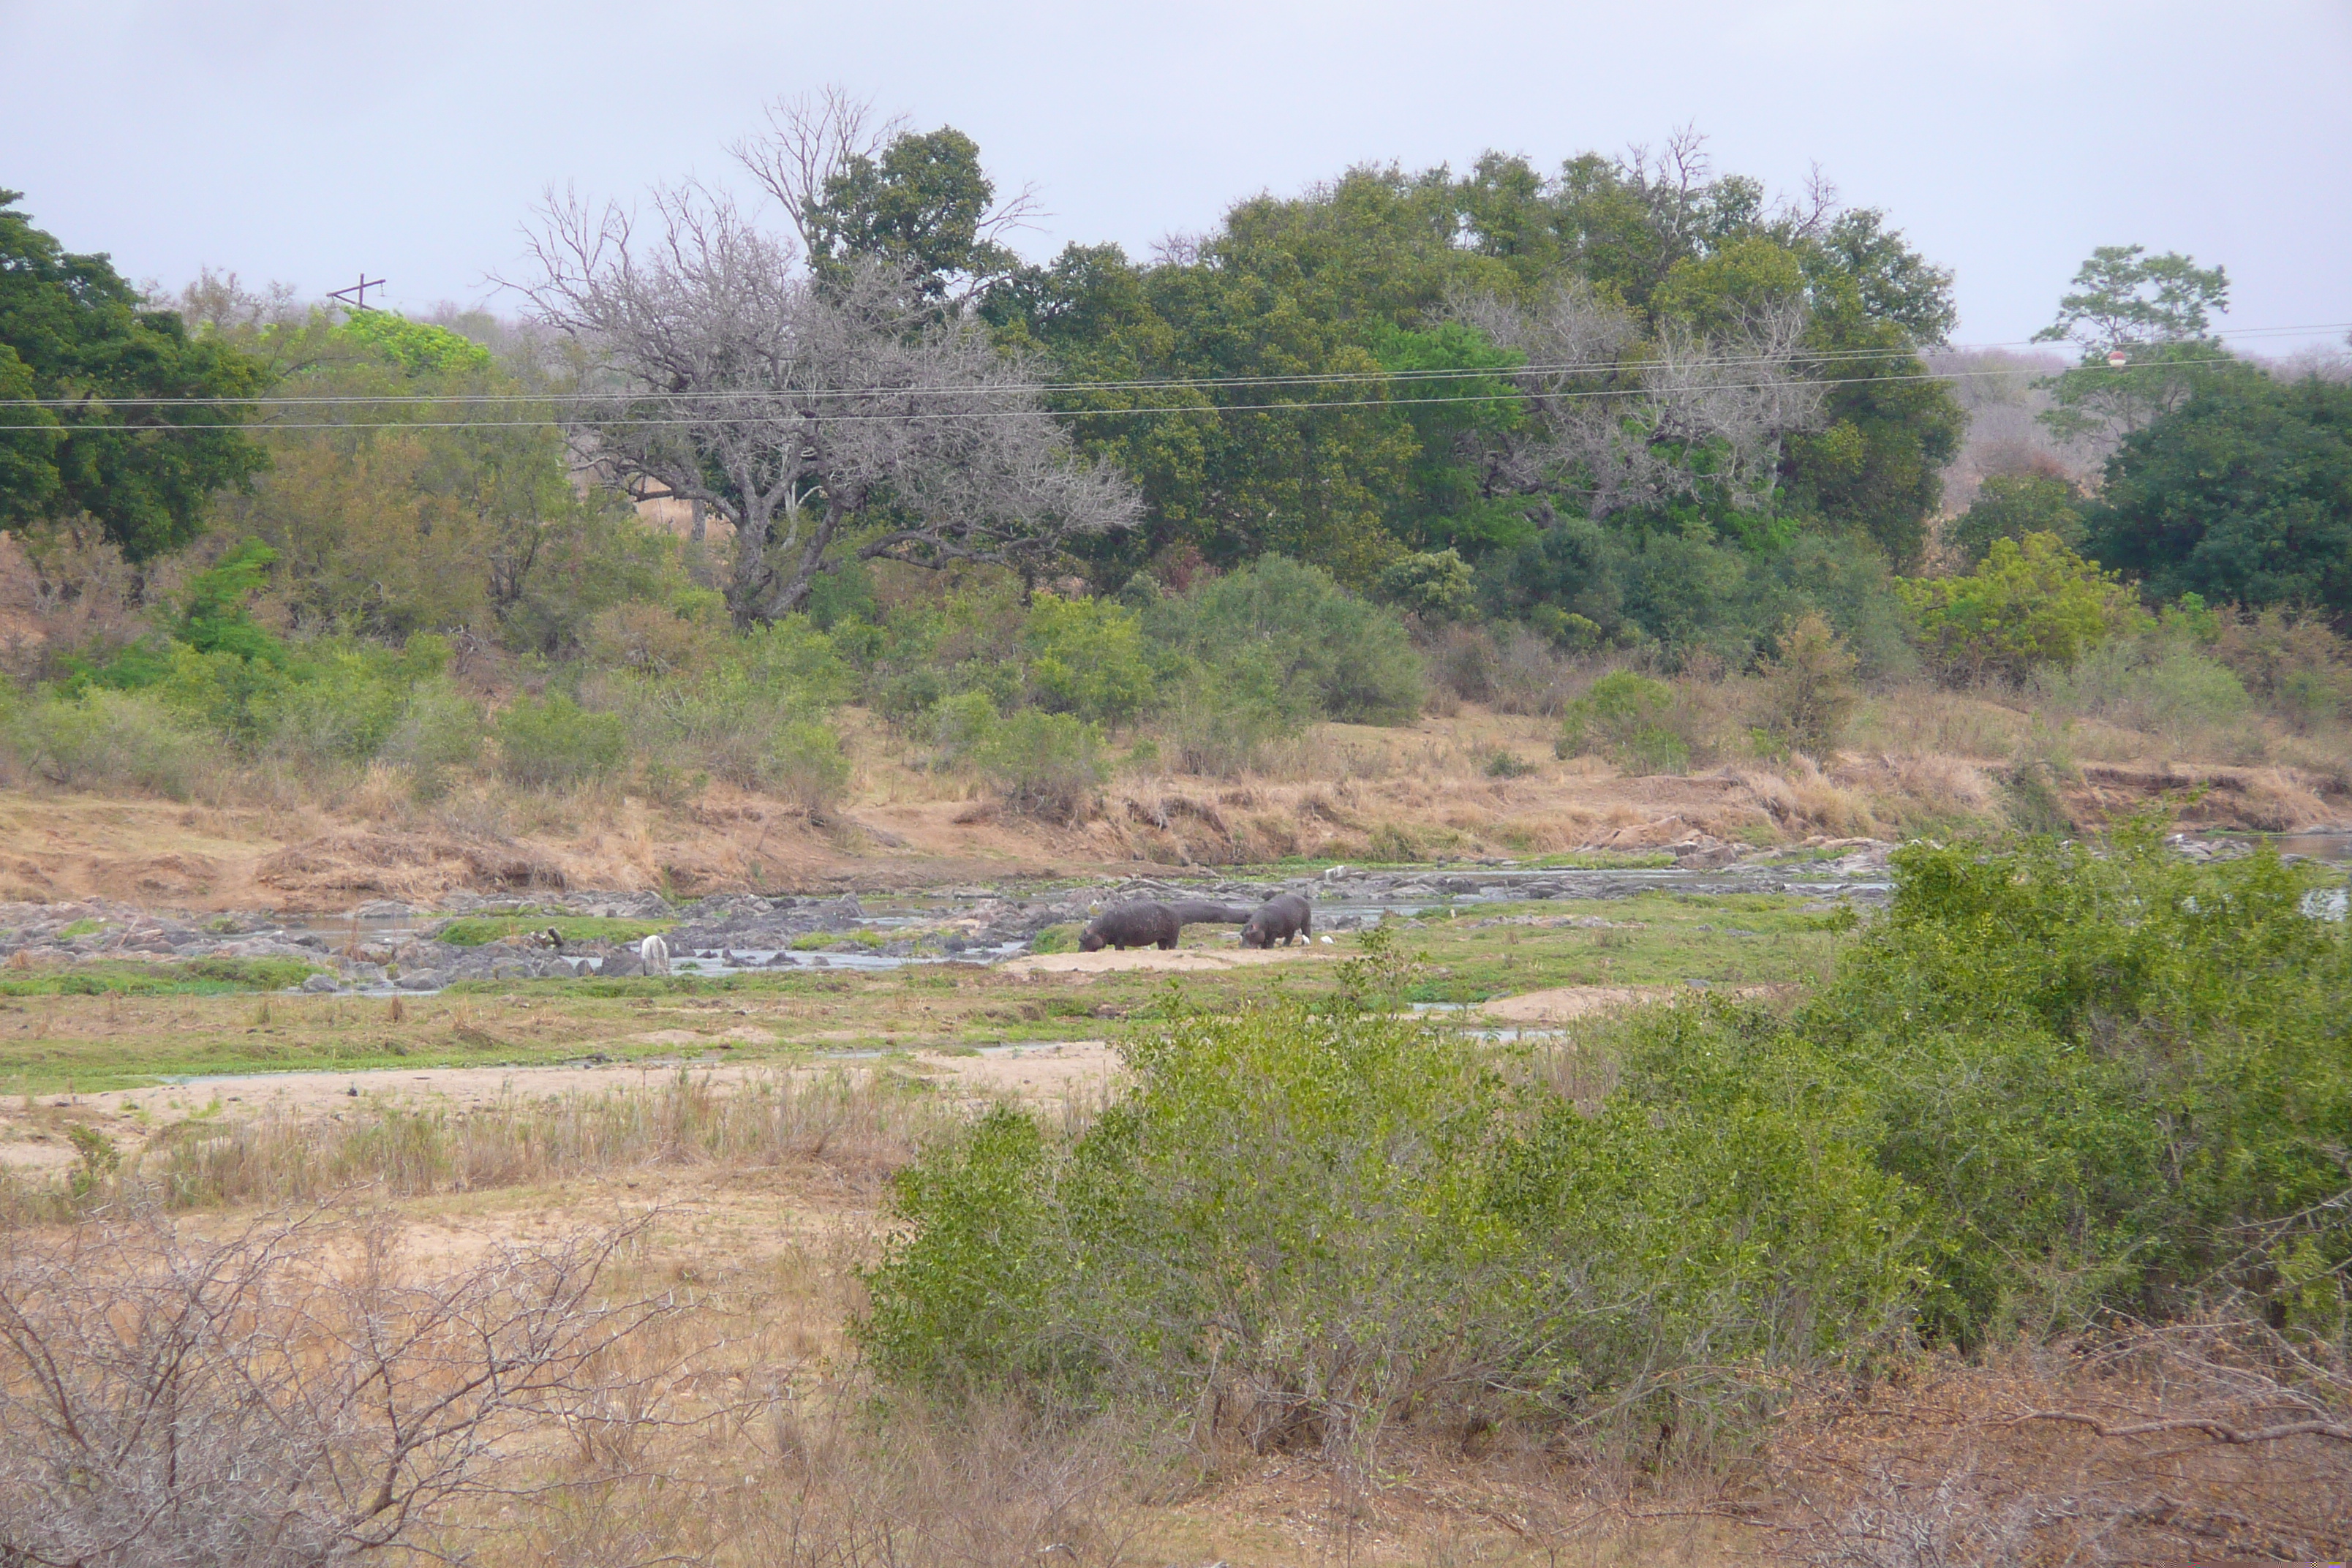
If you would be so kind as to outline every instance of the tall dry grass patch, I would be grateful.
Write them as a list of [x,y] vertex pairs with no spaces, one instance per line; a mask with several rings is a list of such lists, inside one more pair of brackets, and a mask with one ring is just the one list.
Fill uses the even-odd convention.
[[190,1121],[167,1130],[135,1160],[72,1191],[16,1180],[0,1188],[0,1222],[35,1223],[124,1204],[181,1210],[322,1201],[356,1189],[401,1197],[523,1186],[633,1169],[668,1166],[805,1167],[852,1191],[870,1195],[930,1136],[962,1114],[940,1097],[877,1074],[840,1070],[813,1077],[780,1071],[724,1085],[682,1070],[658,1088],[506,1099],[472,1109],[365,1098],[335,1121],[274,1110],[244,1121]]

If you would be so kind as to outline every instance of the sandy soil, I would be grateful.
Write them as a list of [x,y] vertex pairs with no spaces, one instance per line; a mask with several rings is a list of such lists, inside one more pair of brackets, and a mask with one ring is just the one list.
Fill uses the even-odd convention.
[[1602,1013],[1620,1011],[1682,994],[1696,994],[1673,986],[1568,986],[1538,991],[1489,1000],[1479,1006],[1477,1012],[1487,1018],[1516,1023],[1554,1023]]

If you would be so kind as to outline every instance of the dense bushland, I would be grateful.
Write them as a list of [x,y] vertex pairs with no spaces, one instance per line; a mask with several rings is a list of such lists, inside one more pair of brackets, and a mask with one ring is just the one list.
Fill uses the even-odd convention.
[[1964,1346],[2126,1319],[2245,1311],[2339,1347],[2352,1328],[2342,1279],[2352,1256],[2343,1151],[2352,1140],[2352,952],[2305,873],[2267,853],[2217,866],[2183,863],[2142,823],[2108,844],[1915,845],[1897,853],[1895,903],[1859,935],[1831,983],[1792,1012],[1725,1003],[1664,1007],[1578,1047],[1573,1064],[1493,1047],[1394,1011],[1410,973],[1382,942],[1352,963],[1343,1000],[1321,1011],[1273,1000],[1233,1016],[1186,1016],[1129,1049],[1132,1092],[1076,1138],[1007,1109],[933,1146],[897,1188],[905,1231],[875,1271],[861,1341],[888,1375],[927,1387],[1014,1389],[1048,1404],[1145,1399],[1232,1425],[1259,1446],[1351,1444],[1389,1422],[1443,1413],[1602,1426],[1636,1411],[1693,1434],[1751,1408],[1778,1373],[1855,1369],[1924,1340]]

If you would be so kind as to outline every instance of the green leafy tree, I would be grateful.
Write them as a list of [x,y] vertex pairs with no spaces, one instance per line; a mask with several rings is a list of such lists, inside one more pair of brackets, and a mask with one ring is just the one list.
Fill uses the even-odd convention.
[[[2228,353],[2210,331],[2210,315],[2227,310],[2229,282],[2223,268],[2199,268],[2189,256],[2169,252],[2148,257],[2143,246],[2099,247],[2078,271],[2053,322],[2036,334],[2036,341],[2074,343],[2082,353],[2081,364],[2047,383],[2053,403],[2042,418],[2062,436],[2126,435],[2182,405],[2202,381],[2222,373],[2211,365]],[[2110,363],[2116,353],[2126,356],[2124,366]]]
[[2107,466],[2106,482],[2086,524],[2094,548],[2103,559],[2141,577],[2153,596],[2168,599],[2190,592],[2216,603],[2322,608],[2344,626],[2352,626],[2352,386],[2311,378],[2291,384],[2255,374],[2205,392],[2126,437]]
[[1899,582],[1897,587],[1917,617],[1922,643],[1933,658],[1956,673],[2021,680],[2041,667],[2068,668],[2108,637],[2137,628],[2146,619],[2134,595],[2119,579],[2067,549],[2053,534],[2035,533],[2020,540],[1996,539],[1978,569],[1969,575]]
[[21,194],[0,190],[0,397],[39,399],[43,405],[16,407],[2,422],[33,428],[0,431],[0,522],[23,524],[88,514],[132,561],[146,560],[180,547],[201,533],[215,492],[244,485],[267,465],[265,451],[241,428],[268,380],[261,363],[217,338],[190,334],[177,313],[148,309],[104,255],[70,254],[16,207]]
[[875,155],[853,153],[824,181],[820,196],[802,216],[812,264],[822,270],[856,256],[882,260],[917,279],[924,294],[943,299],[959,277],[978,285],[1011,270],[1019,258],[992,237],[1017,216],[997,209],[994,185],[982,169],[978,143],[950,126],[924,134],[900,133]]
[[2070,481],[2045,475],[1989,477],[1982,482],[1977,500],[1949,526],[1946,538],[1971,567],[1983,561],[1994,540],[2020,540],[2031,533],[2049,533],[2071,549],[2081,549],[2084,536],[2080,490]]

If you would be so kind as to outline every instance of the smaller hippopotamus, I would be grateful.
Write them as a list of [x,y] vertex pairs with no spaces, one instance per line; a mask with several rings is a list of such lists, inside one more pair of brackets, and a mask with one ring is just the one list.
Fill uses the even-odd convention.
[[1157,946],[1163,949],[1176,948],[1181,923],[1168,905],[1154,901],[1136,901],[1117,905],[1102,912],[1086,926],[1078,942],[1082,951],[1092,952],[1108,945],[1123,951],[1131,947]]
[[1241,945],[1246,948],[1265,948],[1279,943],[1286,946],[1296,938],[1302,939],[1311,936],[1312,908],[1306,899],[1296,894],[1280,893],[1266,902],[1252,914],[1240,933]]
[[1251,912],[1245,909],[1203,900],[1181,900],[1172,902],[1167,906],[1176,917],[1180,926],[1197,923],[1238,925],[1245,923]]

